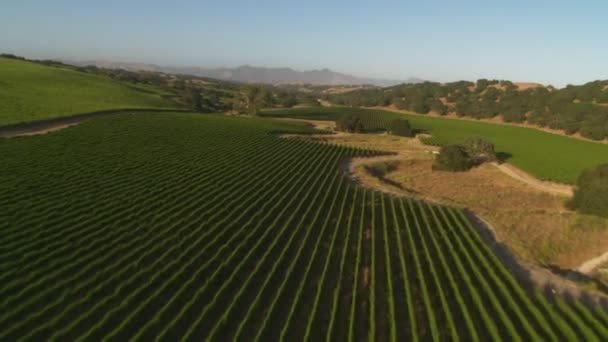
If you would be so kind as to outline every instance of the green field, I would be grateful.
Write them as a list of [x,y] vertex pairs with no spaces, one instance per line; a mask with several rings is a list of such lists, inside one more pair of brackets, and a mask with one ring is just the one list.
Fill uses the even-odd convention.
[[358,187],[347,179],[339,166],[344,157],[375,155],[379,152],[277,137],[276,132],[312,132],[306,126],[269,120],[186,114],[149,114],[105,117],[47,135],[0,140],[0,265],[0,340],[109,340],[275,341],[370,340],[386,341],[443,340],[479,341],[599,341],[608,339],[608,314],[597,306],[589,307],[578,301],[547,297],[539,292],[524,289],[499,261],[460,210],[387,195]]
[[269,116],[303,118],[329,120],[334,120],[345,113],[351,113],[359,115],[367,128],[378,129],[385,129],[392,118],[407,118],[411,123],[414,129],[424,131],[431,134],[442,143],[463,143],[465,138],[471,136],[480,136],[488,139],[495,144],[496,151],[507,157],[507,162],[516,166],[543,180],[550,180],[563,183],[574,183],[582,170],[608,162],[608,144],[595,143],[566,137],[527,128],[492,124],[486,123],[402,114],[377,110],[341,107],[311,107],[282,110],[266,111],[264,115]]
[[30,62],[0,57],[0,126],[47,119],[104,110],[118,109],[153,108],[176,108],[176,105],[161,98],[162,92],[152,87],[130,85],[116,81],[106,77],[78,72],[67,68],[47,66]]

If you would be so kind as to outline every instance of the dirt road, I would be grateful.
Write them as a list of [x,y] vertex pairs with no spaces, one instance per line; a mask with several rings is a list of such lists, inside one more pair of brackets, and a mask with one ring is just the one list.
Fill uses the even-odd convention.
[[545,181],[540,180],[528,174],[522,170],[517,168],[514,166],[506,163],[500,164],[493,163],[499,170],[513,178],[520,181],[525,183],[538,190],[554,194],[560,195],[564,195],[570,197],[573,195],[573,187],[568,185]]
[[585,274],[589,274],[597,268],[597,267],[606,262],[608,262],[608,252],[605,253],[599,256],[589,260],[580,265],[577,269],[578,272]]
[[147,112],[188,112],[183,110],[177,109],[122,109],[118,110],[113,110],[88,113],[33,122],[0,127],[0,138],[8,138],[22,136],[27,136],[43,134],[67,128],[95,118],[113,115],[138,113]]

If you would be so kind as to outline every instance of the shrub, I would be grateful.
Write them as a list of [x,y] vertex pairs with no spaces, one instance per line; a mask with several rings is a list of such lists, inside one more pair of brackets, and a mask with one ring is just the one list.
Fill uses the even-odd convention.
[[345,115],[341,117],[336,121],[336,130],[349,132],[364,133],[365,129],[359,117],[355,115]]
[[493,144],[487,140],[483,138],[479,137],[467,137],[464,143],[464,147],[466,151],[469,156],[474,162],[479,163],[486,161],[496,161],[497,157],[496,158],[495,148]]
[[585,214],[589,214],[608,218],[608,164],[603,164],[593,169],[589,169],[582,172],[577,181],[576,188],[573,198],[566,204],[569,208]]
[[457,145],[446,145],[440,149],[439,154],[436,159],[432,167],[433,170],[449,171],[456,172],[461,171],[465,171],[471,168],[472,164],[471,160],[466,150],[463,146]]

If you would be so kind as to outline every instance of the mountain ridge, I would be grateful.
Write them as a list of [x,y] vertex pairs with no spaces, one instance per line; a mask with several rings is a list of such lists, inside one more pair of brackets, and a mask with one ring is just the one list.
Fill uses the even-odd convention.
[[185,67],[160,66],[155,64],[100,61],[63,61],[69,64],[81,66],[90,65],[106,68],[117,68],[135,71],[149,71],[184,74],[213,78],[221,80],[245,83],[286,84],[302,83],[318,85],[371,85],[383,87],[406,83],[421,83],[423,79],[411,78],[403,80],[396,80],[376,78],[367,78],[333,71],[327,68],[303,71],[299,71],[289,67],[279,67],[273,68],[244,65],[233,68],[223,67],[219,68]]

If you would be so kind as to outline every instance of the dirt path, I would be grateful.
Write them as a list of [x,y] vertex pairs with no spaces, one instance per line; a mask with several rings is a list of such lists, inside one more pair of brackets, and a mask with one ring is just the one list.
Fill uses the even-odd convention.
[[113,110],[88,113],[33,122],[0,127],[0,138],[8,138],[22,136],[29,136],[43,134],[64,129],[69,127],[74,126],[86,121],[96,118],[113,115],[152,112],[186,112],[188,111],[177,109],[122,109],[118,110]]
[[534,188],[541,191],[559,195],[564,195],[570,197],[573,195],[573,187],[568,185],[545,181],[540,180],[528,174],[522,170],[517,168],[512,165],[504,163],[502,164],[493,163],[497,168],[505,174],[515,179],[525,183]]
[[[573,194],[573,187],[567,185],[544,181],[539,180],[519,169],[509,164],[500,164],[492,163],[494,166],[505,174],[534,188],[535,189],[540,191],[558,195],[563,195],[571,197]],[[400,154],[396,155],[374,157],[354,158],[348,160],[348,165],[344,170],[353,175],[354,175],[356,166],[367,164],[372,164],[378,162],[383,162],[402,159],[405,159],[405,155]]]
[[608,252],[605,253],[597,257],[591,259],[587,261],[580,265],[577,269],[578,272],[585,274],[589,274],[597,268],[597,267],[606,262],[608,262]]
[[[74,126],[79,124],[79,122],[77,123],[63,124],[59,124],[55,126],[49,127],[45,129],[39,129],[31,131],[23,132],[12,136],[28,136],[39,135],[61,130],[69,127]],[[10,136],[4,136],[7,137],[12,137]]]
[[[286,121],[291,122],[306,123],[312,125],[315,129],[324,130],[334,130],[336,126],[335,121],[313,120],[306,119],[286,118],[272,118],[273,120]],[[342,133],[340,132],[335,132],[338,133]]]

